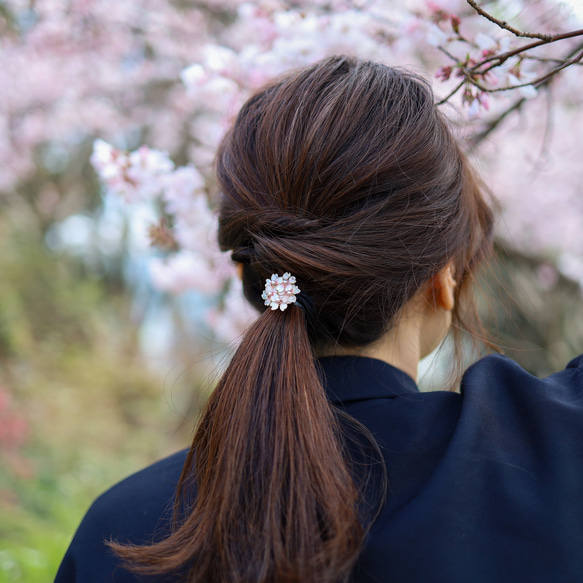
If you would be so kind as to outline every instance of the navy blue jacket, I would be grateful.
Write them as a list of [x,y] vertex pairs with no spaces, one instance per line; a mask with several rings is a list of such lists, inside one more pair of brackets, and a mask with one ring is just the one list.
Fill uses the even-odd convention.
[[[368,428],[380,445],[386,465],[389,484],[386,503],[370,531],[353,578],[362,583],[583,583],[583,355],[570,362],[566,369],[543,380],[531,376],[510,359],[495,355],[481,359],[464,374],[460,394],[441,391],[421,394],[410,376],[382,361],[361,357],[330,357],[321,360],[328,398]],[[110,538],[144,544],[165,535],[174,491],[185,457],[184,450],[122,481],[96,500],[83,520],[57,574],[56,583],[134,583],[142,580],[123,570],[102,542]]]

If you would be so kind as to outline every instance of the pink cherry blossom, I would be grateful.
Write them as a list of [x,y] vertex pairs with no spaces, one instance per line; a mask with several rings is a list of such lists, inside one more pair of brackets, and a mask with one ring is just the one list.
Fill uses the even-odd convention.
[[[523,252],[537,253],[572,279],[583,282],[583,267],[567,258],[583,254],[577,137],[581,132],[581,67],[567,67],[548,84],[536,82],[552,63],[577,47],[578,38],[541,46],[527,54],[516,53],[491,68],[491,57],[522,47],[533,39],[519,38],[475,13],[464,0],[399,1],[327,0],[287,2],[280,0],[206,0],[200,3],[174,3],[164,0],[113,3],[109,0],[38,0],[32,4],[18,0],[7,0],[2,4],[13,18],[15,30],[0,20],[0,192],[15,193],[35,175],[60,173],[85,145],[96,139],[91,160],[108,194],[124,199],[132,210],[145,204],[159,210],[179,248],[175,256],[154,260],[152,271],[155,283],[174,291],[198,288],[216,296],[217,310],[226,310],[239,289],[231,261],[216,248],[215,182],[211,165],[217,146],[245,98],[270,79],[291,68],[303,66],[328,55],[343,53],[410,68],[433,80],[437,99],[448,98],[440,107],[460,125],[460,132],[470,142],[523,96],[529,100],[500,123],[479,145],[476,158],[502,202],[503,214],[498,237]],[[579,16],[558,0],[498,0],[479,4],[520,30],[551,33],[582,28]],[[57,208],[54,185],[48,185],[39,203],[44,210]],[[80,184],[72,183],[62,196],[65,200]],[[551,110],[546,107],[548,91],[552,91]]]
[[181,251],[164,259],[154,258],[150,261],[149,268],[153,283],[159,289],[175,294],[190,290],[197,290],[204,293],[213,294],[220,292],[223,284],[216,276],[211,265],[201,255],[185,251]]

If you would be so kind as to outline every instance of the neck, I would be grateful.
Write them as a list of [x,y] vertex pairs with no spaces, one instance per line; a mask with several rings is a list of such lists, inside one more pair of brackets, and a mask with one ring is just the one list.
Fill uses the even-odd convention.
[[321,351],[317,356],[341,356],[354,355],[374,358],[386,362],[408,374],[413,380],[417,382],[418,364],[422,354],[421,341],[421,328],[415,320],[405,320],[401,319],[397,325],[375,342],[365,346],[353,348],[336,347],[332,349]]
[[369,357],[384,361],[408,374],[415,382],[417,381],[419,361],[433,351],[443,339],[451,324],[451,305],[438,305],[432,297],[433,290],[429,288],[429,292],[419,292],[405,304],[390,329],[376,341],[368,345],[356,348],[335,347],[330,350],[322,352],[319,356],[344,355],[356,355]]
[[418,364],[421,358],[421,352],[419,335],[413,327],[409,327],[405,330],[395,330],[395,334],[388,333],[378,341],[363,348],[359,353],[360,355],[378,359],[388,363],[406,373],[415,381],[417,381],[418,371]]

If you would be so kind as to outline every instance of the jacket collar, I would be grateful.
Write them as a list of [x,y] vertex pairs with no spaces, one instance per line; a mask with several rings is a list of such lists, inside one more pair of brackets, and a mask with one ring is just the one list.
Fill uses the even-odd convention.
[[331,356],[318,359],[319,368],[328,399],[334,403],[340,403],[381,398],[393,398],[399,396],[419,394],[419,390],[415,382],[408,374],[393,366],[381,360],[359,356]]

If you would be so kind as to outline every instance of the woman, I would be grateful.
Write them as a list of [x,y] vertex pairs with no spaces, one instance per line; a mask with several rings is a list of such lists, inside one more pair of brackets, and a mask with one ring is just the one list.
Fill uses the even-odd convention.
[[288,76],[255,94],[243,107],[217,154],[217,175],[222,191],[218,242],[240,266],[245,295],[262,313],[246,335],[205,408],[191,448],[126,479],[98,499],[85,517],[57,574],[57,582],[137,581],[142,573],[156,581],[253,582],[502,582],[583,581],[583,358],[576,359],[563,371],[541,382],[501,355],[488,356],[471,367],[462,378],[461,392],[419,393],[415,383],[418,361],[436,347],[448,331],[477,330],[469,286],[477,265],[491,250],[492,215],[481,185],[437,109],[428,84],[407,72],[337,56]]

